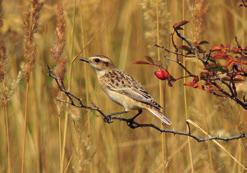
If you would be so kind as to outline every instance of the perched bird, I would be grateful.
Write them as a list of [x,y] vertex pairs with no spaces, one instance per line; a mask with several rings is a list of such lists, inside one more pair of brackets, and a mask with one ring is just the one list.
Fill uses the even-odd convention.
[[87,58],[80,58],[80,60],[85,62],[91,65],[95,69],[97,76],[99,82],[106,94],[115,102],[124,107],[125,111],[134,110],[138,110],[138,115],[142,113],[142,109],[146,109],[161,120],[164,124],[170,125],[171,123],[169,119],[161,112],[161,107],[151,96],[143,87],[143,86],[132,77],[116,68],[112,62],[108,57],[101,55],[91,57]]

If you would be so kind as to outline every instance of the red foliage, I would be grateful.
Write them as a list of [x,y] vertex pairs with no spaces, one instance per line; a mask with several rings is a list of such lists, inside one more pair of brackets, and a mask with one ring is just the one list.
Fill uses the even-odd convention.
[[[171,35],[171,40],[174,50],[170,50],[164,46],[156,45],[155,46],[163,50],[169,54],[175,55],[176,59],[166,58],[169,60],[176,63],[186,72],[186,75],[176,78],[175,78],[165,69],[160,61],[156,61],[150,57],[146,57],[144,61],[136,61],[136,64],[148,64],[160,68],[153,74],[159,79],[168,81],[169,86],[173,86],[173,83],[179,80],[186,78],[193,79],[183,84],[185,86],[200,89],[208,92],[214,95],[222,97],[226,97],[231,99],[240,105],[247,110],[247,102],[245,97],[241,98],[240,97],[237,92],[237,88],[236,83],[242,82],[246,81],[247,73],[247,47],[243,48],[235,37],[236,44],[235,48],[230,46],[231,45],[222,44],[211,46],[211,48],[205,48],[205,44],[210,44],[206,40],[194,42],[189,41],[179,30],[183,30],[183,26],[189,22],[185,20],[181,21],[176,23],[173,26],[174,31]],[[191,59],[196,60],[201,63],[201,71],[197,74],[191,71],[182,61],[183,58],[187,58]],[[183,41],[182,45],[173,38],[176,36],[181,40],[178,41]]]
[[193,80],[192,81],[185,83],[184,82],[184,86],[186,86],[194,88],[197,88],[201,85],[197,84],[199,83]]
[[215,59],[224,59],[228,58],[227,54],[224,52],[219,52],[217,53],[212,56],[214,60]]
[[176,30],[181,30],[183,25],[185,25],[190,22],[186,20],[181,20],[183,21],[178,22],[173,25],[173,28]]

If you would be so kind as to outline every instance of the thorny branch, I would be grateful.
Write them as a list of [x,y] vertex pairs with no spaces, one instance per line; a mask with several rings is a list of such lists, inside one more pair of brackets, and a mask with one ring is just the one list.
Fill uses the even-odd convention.
[[82,99],[76,96],[67,90],[62,80],[52,72],[51,68],[48,65],[48,73],[51,78],[55,80],[58,87],[60,91],[66,95],[69,99],[69,102],[65,102],[73,106],[91,111],[95,111],[100,114],[105,123],[112,123],[115,121],[119,121],[126,122],[128,127],[133,129],[142,128],[151,128],[162,133],[164,133],[182,136],[186,136],[191,138],[198,142],[203,142],[215,140],[221,141],[225,141],[225,142],[239,139],[246,138],[247,137],[247,133],[242,133],[234,135],[228,137],[212,136],[211,135],[207,137],[200,137],[193,134],[192,134],[190,125],[187,121],[186,123],[188,128],[188,132],[179,131],[167,129],[162,129],[155,125],[150,123],[140,123],[135,120],[135,118],[142,112],[138,112],[134,117],[130,118],[125,118],[117,116],[113,116],[115,115],[128,113],[126,111],[122,112],[113,113],[109,114],[105,114],[101,109],[94,105],[93,106],[89,106],[84,104]]
[[[192,81],[184,84],[189,87],[201,89],[206,91],[216,96],[228,98],[239,104],[242,108],[247,109],[247,102],[244,95],[242,99],[237,90],[236,83],[245,81],[247,76],[247,48],[242,48],[236,36],[235,40],[237,47],[232,47],[221,45],[215,46],[208,50],[204,49],[203,45],[208,43],[208,41],[194,42],[187,39],[180,31],[183,30],[183,26],[189,22],[185,20],[177,23],[173,25],[173,32],[171,35],[171,40],[174,50],[170,50],[164,46],[158,45],[154,45],[158,48],[161,49],[169,54],[175,55],[176,59],[172,61],[178,64],[186,73],[186,75],[181,77],[177,78],[172,77],[173,83],[181,79],[186,78],[191,78]],[[203,68],[200,74],[195,74],[187,67],[183,64],[182,59],[186,58],[198,60],[202,64]],[[138,64],[147,64],[157,66],[153,61],[155,60],[149,61],[147,58],[147,61],[139,61]],[[163,78],[158,78],[162,80],[167,80],[170,84],[171,75],[167,73],[170,76]],[[180,40],[180,46],[175,40],[175,36]],[[224,65],[220,64],[219,60],[222,60],[226,62]],[[164,69],[160,63],[161,62],[157,62],[160,69]],[[168,60],[172,60],[164,56]],[[181,46],[181,41],[184,43]],[[149,59],[153,59],[150,56]]]

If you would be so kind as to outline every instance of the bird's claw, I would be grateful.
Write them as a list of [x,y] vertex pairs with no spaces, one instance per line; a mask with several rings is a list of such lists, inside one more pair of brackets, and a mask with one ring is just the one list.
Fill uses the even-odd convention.
[[112,117],[110,116],[105,116],[104,119],[105,122],[108,123],[112,123]]
[[127,125],[131,128],[136,128],[136,123],[135,125],[134,119],[129,119],[131,120],[127,121]]

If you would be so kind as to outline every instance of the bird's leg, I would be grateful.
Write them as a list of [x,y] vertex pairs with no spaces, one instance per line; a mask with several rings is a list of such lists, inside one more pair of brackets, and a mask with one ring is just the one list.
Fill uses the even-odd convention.
[[123,111],[119,112],[115,112],[110,114],[106,116],[105,115],[104,121],[108,123],[111,123],[112,121],[112,116],[116,115],[125,114],[129,112],[127,111]]
[[139,109],[137,114],[131,118],[131,121],[135,121],[133,120],[135,119],[142,113],[142,109]]
[[129,127],[134,128],[136,127],[134,121],[140,114],[141,116],[142,110],[143,109],[139,109],[137,114],[131,118],[129,120],[127,123]]

